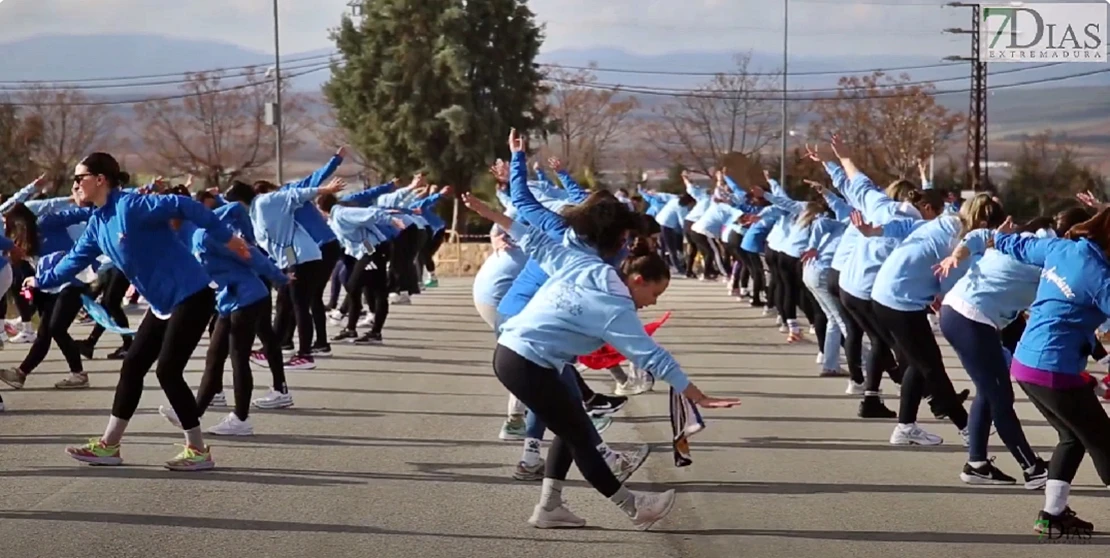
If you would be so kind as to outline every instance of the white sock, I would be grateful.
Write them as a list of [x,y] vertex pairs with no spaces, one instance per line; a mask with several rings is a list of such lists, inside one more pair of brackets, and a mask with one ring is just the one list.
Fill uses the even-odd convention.
[[562,505],[562,500],[561,496],[563,481],[548,478],[544,478],[542,484],[540,504],[544,510],[550,511],[555,509]]
[[201,429],[198,425],[197,427],[184,431],[186,443],[194,448],[203,450],[205,446]]
[[608,498],[614,503],[630,518],[635,518],[636,512],[635,498],[631,491],[622,486],[615,494]]
[[1045,486],[1045,501],[1044,512],[1054,515],[1058,515],[1064,511],[1067,506],[1068,498],[1070,490],[1070,484],[1060,480],[1048,480]]
[[535,466],[540,461],[540,440],[533,438],[526,438],[524,442],[524,448],[521,460],[526,466]]
[[982,467],[988,464],[988,461],[968,461],[967,464],[972,467],[977,469]]
[[112,446],[119,444],[126,429],[129,421],[121,419],[112,415],[109,420],[108,425],[102,438],[105,445]]

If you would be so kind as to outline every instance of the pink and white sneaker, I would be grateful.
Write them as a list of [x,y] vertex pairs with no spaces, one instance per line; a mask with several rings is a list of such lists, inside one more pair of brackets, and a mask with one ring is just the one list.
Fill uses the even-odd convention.
[[311,356],[293,356],[285,365],[285,370],[312,370],[316,368],[315,359]]

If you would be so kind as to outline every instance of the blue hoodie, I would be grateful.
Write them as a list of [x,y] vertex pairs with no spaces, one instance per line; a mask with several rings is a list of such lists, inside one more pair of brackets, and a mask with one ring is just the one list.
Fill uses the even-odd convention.
[[741,249],[749,253],[761,254],[767,246],[767,240],[775,224],[785,216],[785,212],[781,209],[773,206],[764,207],[759,213],[760,220],[751,225],[745,233],[741,243]]
[[[988,240],[993,238],[994,232],[988,229],[978,229],[967,234],[961,244],[969,250],[971,263],[967,271],[955,284],[945,298],[945,305],[953,299],[957,299],[975,308],[1001,330],[1016,319],[1035,299],[1040,280],[1041,271],[1039,267],[1022,264],[1012,257],[987,247]],[[1028,233],[1021,236],[1036,236]]]
[[[919,222],[915,219],[909,218],[902,212],[902,205],[887,196],[863,173],[859,173],[844,184],[841,192],[849,204],[860,211],[865,221],[884,227],[883,236],[865,237],[857,231],[858,240],[853,240],[848,257],[840,271],[839,287],[854,297],[868,301],[879,270],[890,255]],[[846,232],[846,238],[842,240],[838,250],[844,250],[843,246],[848,239]],[[838,256],[834,254],[834,265]]]
[[667,201],[655,216],[656,221],[660,226],[681,231],[683,230],[683,224],[687,215],[689,214],[690,208],[682,206],[678,196],[674,196]]
[[116,189],[110,193],[106,204],[93,212],[83,235],[61,261],[39,279],[39,289],[55,288],[73,280],[79,272],[90,266],[100,254],[106,255],[149,303],[152,310],[161,315],[167,315],[181,302],[209,285],[211,279],[170,227],[169,220],[175,218],[188,221],[210,232],[215,242],[228,243],[233,233],[214,213],[201,204],[183,196],[129,194]]
[[[310,198],[298,207],[293,213],[293,217],[296,223],[300,225],[317,244],[321,246],[336,239],[326,220]],[[307,177],[300,180],[286,184],[282,189],[320,188],[323,184],[338,168],[344,160],[337,155],[331,158],[328,163]]]
[[746,213],[742,210],[722,202],[714,202],[705,212],[701,218],[692,226],[692,230],[696,231],[709,237],[718,239],[723,238],[723,233],[727,226],[735,223],[739,218]]
[[498,343],[537,365],[561,371],[564,365],[575,361],[578,356],[592,353],[607,343],[637,367],[672,385],[678,391],[684,390],[690,382],[674,358],[646,333],[630,294],[614,268],[595,255],[564,246],[547,232],[514,223],[509,234],[533,260],[537,261],[553,277],[536,294],[532,301],[522,312],[502,323]]
[[962,225],[958,216],[946,214],[918,227],[890,254],[877,273],[871,293],[872,300],[890,309],[908,312],[924,310],[940,295],[946,294],[968,269],[969,263],[966,259],[956,268],[950,271],[944,279],[938,279],[933,269],[943,259],[950,255],[957,242]]
[[183,222],[179,231],[182,240],[189,242],[190,249],[217,286],[216,299],[216,309],[219,315],[226,316],[257,303],[270,296],[269,287],[259,278],[264,278],[277,287],[288,283],[288,277],[275,266],[272,261],[252,246],[250,259],[246,260],[228,249],[225,243],[214,240],[210,232],[189,223]]
[[1094,332],[1110,315],[1110,264],[1100,247],[1086,240],[1040,239],[1010,234],[995,233],[994,248],[1024,264],[1043,268],[1035,300],[1030,307],[1030,315],[1023,335],[1014,355],[1015,360],[1028,367],[1061,374],[1077,375],[1086,369],[1089,352],[1085,347],[1091,342]]
[[250,215],[255,237],[260,247],[265,250],[281,269],[287,269],[298,264],[321,260],[322,254],[316,241],[295,219],[294,214],[318,195],[318,188],[290,188],[279,190],[256,196],[250,205]]
[[380,231],[385,227],[394,228],[391,214],[379,208],[369,207],[352,207],[337,205],[331,209],[328,221],[343,248],[344,253],[358,260],[378,246],[388,240]]
[[221,221],[232,228],[233,232],[237,233],[243,237],[249,244],[256,245],[257,241],[254,236],[253,226],[248,209],[240,202],[222,204],[213,211]]
[[841,221],[824,217],[819,217],[810,225],[810,235],[805,250],[817,250],[817,258],[807,263],[807,265],[815,266],[819,269],[826,269],[831,266],[834,255],[845,232],[850,227]]
[[42,215],[37,220],[39,239],[39,254],[50,254],[56,252],[68,252],[75,244],[69,232],[73,226],[87,222],[94,210],[90,208],[78,208],[74,206],[70,209]]

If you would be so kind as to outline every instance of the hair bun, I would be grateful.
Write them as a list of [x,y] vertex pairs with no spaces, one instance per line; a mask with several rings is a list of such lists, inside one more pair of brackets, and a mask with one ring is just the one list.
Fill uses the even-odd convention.
[[116,176],[117,183],[120,185],[128,185],[131,181],[131,177],[129,173],[122,171],[120,171]]

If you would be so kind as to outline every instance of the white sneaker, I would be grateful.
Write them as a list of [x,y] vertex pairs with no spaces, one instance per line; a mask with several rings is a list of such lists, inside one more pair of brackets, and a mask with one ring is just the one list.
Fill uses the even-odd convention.
[[646,375],[632,368],[625,383],[617,383],[614,392],[615,395],[628,397],[644,393],[649,390],[646,381]]
[[564,502],[559,506],[552,510],[545,510],[542,505],[536,505],[528,523],[537,528],[543,529],[562,528],[579,528],[586,525],[586,521],[573,514],[566,506]]
[[789,333],[790,330],[788,326],[784,323],[780,325],[778,329],[780,333]]
[[959,431],[960,436],[964,447],[970,447],[970,436],[969,431],[967,427]]
[[816,335],[816,327],[811,325],[809,329],[809,334],[812,335]]
[[927,432],[921,428],[916,423],[903,425],[904,424],[897,424],[888,442],[892,445],[911,445],[932,446],[939,445],[944,441],[941,437]]
[[278,409],[292,407],[294,403],[291,394],[287,393],[282,393],[271,388],[269,392],[264,396],[257,398],[252,401],[253,406],[260,409]]
[[172,425],[177,428],[182,428],[180,421],[174,410],[170,407],[164,406],[160,406],[158,410],[159,414],[163,417]]
[[207,430],[207,433],[217,436],[251,436],[254,434],[253,427],[248,420],[241,420],[233,413],[229,413],[222,421]]
[[5,405],[3,401],[0,401],[0,412],[4,412],[5,410]]
[[657,522],[670,513],[674,506],[676,492],[672,489],[662,493],[654,493],[631,491],[635,500],[636,514],[632,521],[639,530],[648,530]]
[[823,364],[824,362],[824,353],[822,352],[818,352],[815,361],[816,364]]
[[767,317],[771,315],[775,311],[768,305],[763,308],[762,312],[762,316]]
[[650,453],[650,445],[644,444],[634,451],[624,452],[613,452],[607,461],[612,472],[619,482],[623,483],[643,465]]
[[227,407],[227,400],[225,394],[222,392],[215,394],[215,395],[210,403],[210,407]]
[[850,395],[856,396],[865,394],[864,383],[857,383],[849,379],[845,394]]
[[396,300],[390,300],[391,304],[402,305],[411,305],[411,299],[409,293],[398,293]]
[[329,319],[334,320],[332,321],[339,322],[345,318],[344,314],[338,309],[334,309],[336,310],[331,310],[328,314]]
[[15,344],[29,344],[34,342],[36,338],[36,334],[32,332],[26,331],[19,331],[14,337],[9,338],[8,342]]
[[374,318],[373,314],[369,313],[366,313],[358,320],[357,325],[358,327],[362,327],[364,328],[369,327],[372,325]]

